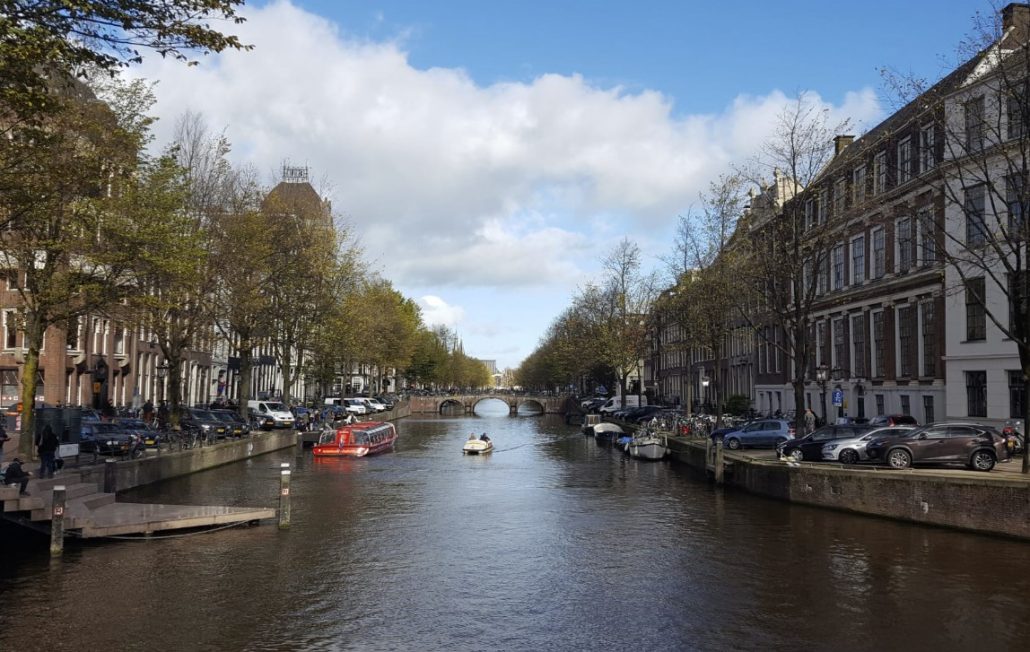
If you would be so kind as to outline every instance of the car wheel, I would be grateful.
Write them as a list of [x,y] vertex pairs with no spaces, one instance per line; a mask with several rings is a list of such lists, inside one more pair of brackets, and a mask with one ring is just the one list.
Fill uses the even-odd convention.
[[859,457],[857,452],[851,449],[846,449],[839,454],[839,461],[843,464],[850,465],[855,464],[859,461]]
[[792,460],[796,462],[800,462],[804,460],[804,452],[799,448],[795,448],[789,455]]
[[889,466],[896,469],[904,469],[911,466],[911,456],[905,449],[894,449],[889,451],[886,457],[886,460]]
[[970,465],[974,470],[983,471],[991,471],[995,465],[995,458],[993,454],[988,451],[982,450],[974,452],[971,458]]
[[741,448],[741,444],[738,438],[731,438],[726,440],[726,447],[732,450],[737,450]]

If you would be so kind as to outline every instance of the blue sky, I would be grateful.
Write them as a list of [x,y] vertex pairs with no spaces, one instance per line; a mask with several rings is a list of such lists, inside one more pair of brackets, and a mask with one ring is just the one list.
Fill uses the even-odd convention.
[[316,182],[361,240],[372,263],[404,293],[421,301],[427,321],[446,323],[463,335],[466,353],[515,367],[578,288],[597,275],[597,261],[624,235],[641,245],[651,265],[669,251],[677,216],[686,213],[710,180],[755,153],[784,103],[799,91],[814,92],[834,115],[851,117],[860,128],[876,124],[889,110],[879,71],[884,66],[935,79],[949,69],[977,11],[994,14],[989,3],[912,0],[905,2],[648,2],[524,1],[520,2],[298,0],[254,3],[243,11],[249,20],[237,30],[255,51],[208,57],[192,69],[150,57],[137,73],[158,81],[159,140],[186,109],[198,112],[233,142],[235,159],[273,178],[284,159],[309,165]]

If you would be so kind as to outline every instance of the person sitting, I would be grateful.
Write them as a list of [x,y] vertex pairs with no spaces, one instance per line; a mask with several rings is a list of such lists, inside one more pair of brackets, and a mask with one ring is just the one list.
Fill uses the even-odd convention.
[[485,433],[483,433],[480,438],[481,441],[484,441],[489,442],[490,440],[489,436]]
[[470,434],[468,437],[468,441],[472,441],[476,439],[476,437],[474,433],[470,433]]
[[8,466],[5,472],[4,479],[4,484],[9,485],[19,483],[20,487],[19,494],[27,497],[29,494],[26,490],[31,474],[22,470],[22,463],[20,459],[16,457],[12,461]]

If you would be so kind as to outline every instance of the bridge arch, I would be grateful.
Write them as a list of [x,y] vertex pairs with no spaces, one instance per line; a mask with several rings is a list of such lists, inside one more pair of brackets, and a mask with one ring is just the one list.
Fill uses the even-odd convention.
[[525,407],[534,413],[545,414],[547,410],[547,406],[541,401],[532,398],[528,398],[517,402],[515,406],[515,413],[517,414],[520,409]]
[[467,411],[466,405],[458,398],[447,398],[439,402],[437,413],[441,414],[449,408],[458,409],[463,412]]

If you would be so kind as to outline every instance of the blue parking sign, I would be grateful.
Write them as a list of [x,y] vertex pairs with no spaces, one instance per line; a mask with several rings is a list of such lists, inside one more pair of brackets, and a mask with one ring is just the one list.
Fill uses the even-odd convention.
[[832,403],[835,407],[839,407],[843,405],[844,394],[842,389],[837,388],[833,390],[832,395]]

